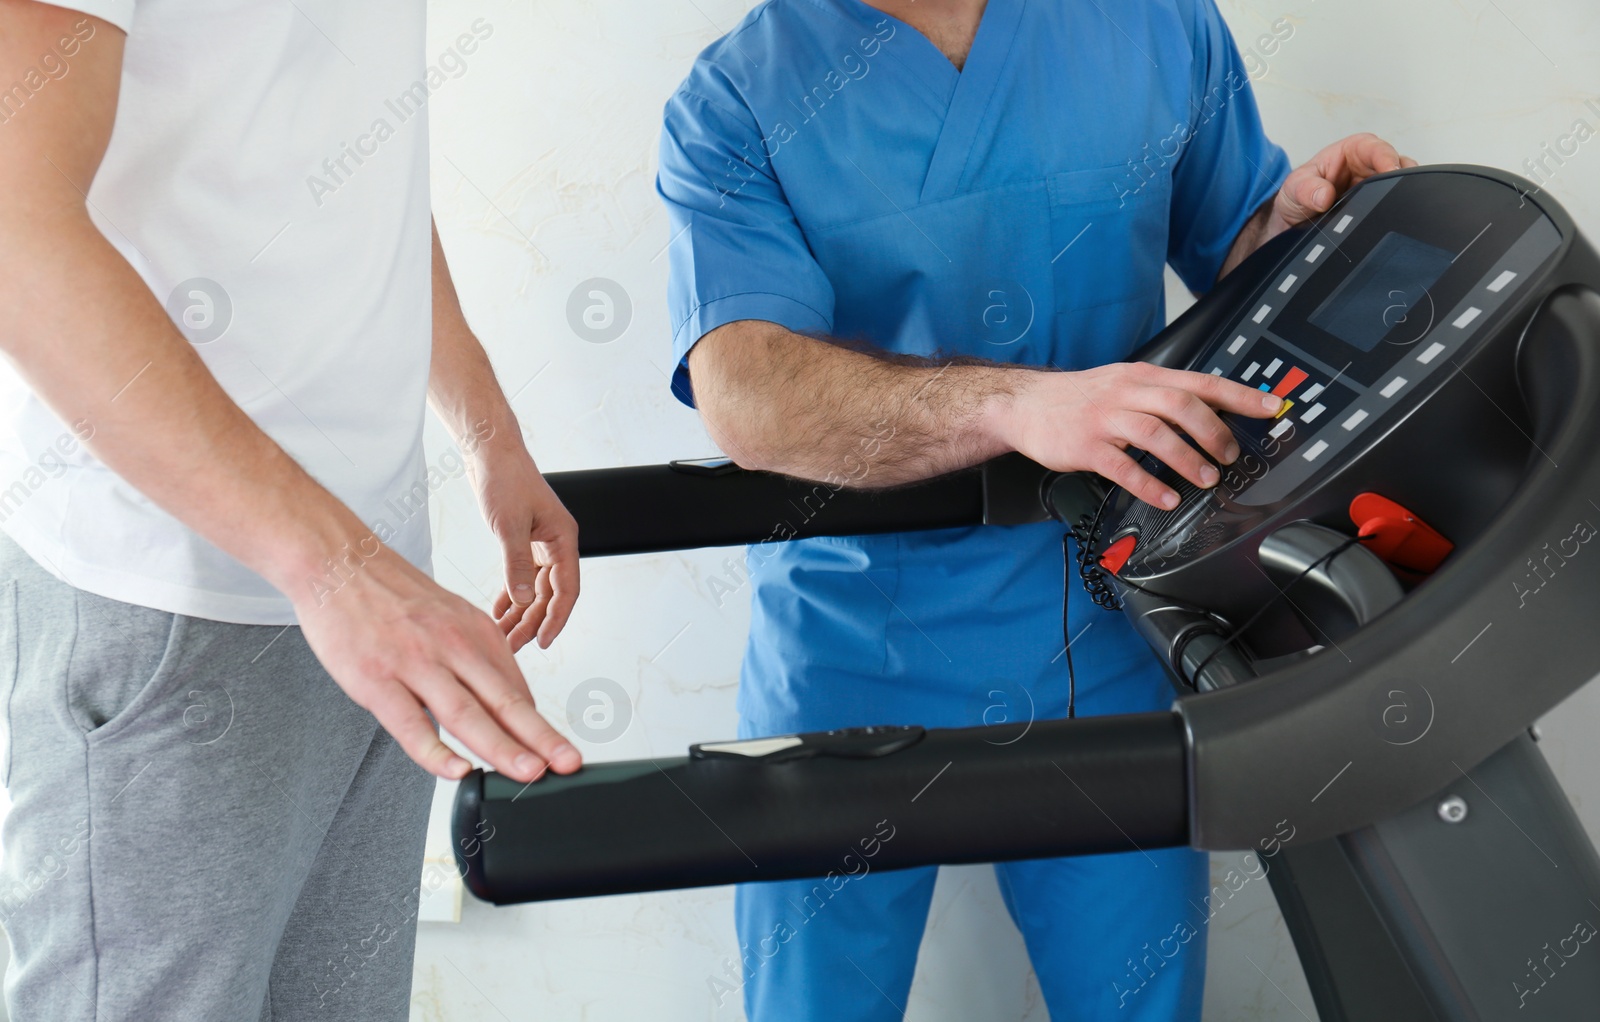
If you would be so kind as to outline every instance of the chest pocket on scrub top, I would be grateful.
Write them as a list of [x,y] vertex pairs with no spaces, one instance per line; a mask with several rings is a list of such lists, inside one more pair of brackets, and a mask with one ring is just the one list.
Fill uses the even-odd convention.
[[1143,178],[1126,165],[1058,173],[1046,178],[1052,239],[1051,252],[1056,312],[1086,310],[1142,299],[1153,301],[1160,295],[1167,248],[1171,182],[1164,172]]

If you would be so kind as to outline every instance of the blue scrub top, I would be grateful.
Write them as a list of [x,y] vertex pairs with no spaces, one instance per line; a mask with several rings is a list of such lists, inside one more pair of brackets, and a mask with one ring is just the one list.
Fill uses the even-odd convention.
[[[1120,360],[1164,325],[1163,266],[1169,262],[1193,291],[1208,290],[1244,221],[1282,185],[1289,160],[1264,134],[1245,68],[1213,0],[1150,0],[1126,5],[1080,0],[990,0],[962,72],[916,30],[858,0],[768,0],[702,55],[666,108],[658,186],[672,217],[670,304],[678,365],[672,389],[692,405],[685,355],[701,335],[732,321],[751,318],[915,355],[959,355],[1072,370]],[[739,700],[746,734],[888,722],[957,726],[1065,714],[1060,527],[1046,524],[764,544],[748,551],[754,611]],[[1170,698],[1152,657],[1120,616],[1094,608],[1073,584],[1073,650],[1082,712],[1127,712],[1163,706]]]

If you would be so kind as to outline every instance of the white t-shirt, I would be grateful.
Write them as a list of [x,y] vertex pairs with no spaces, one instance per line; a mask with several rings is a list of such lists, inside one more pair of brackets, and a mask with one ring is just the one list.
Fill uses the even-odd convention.
[[[109,148],[88,195],[93,220],[184,330],[220,384],[257,424],[402,556],[429,571],[430,541],[422,434],[431,339],[430,226],[425,0],[64,0],[59,5],[103,18],[128,32],[117,117]],[[94,423],[63,423],[4,365],[0,370],[0,524],[39,564],[77,588],[117,600],[229,623],[286,624],[295,621],[289,601],[260,577],[183,525],[90,456],[79,441]],[[21,80],[23,91],[0,96],[0,145],[6,117],[25,116],[28,98],[56,84],[97,43],[87,19]],[[474,31],[484,39],[493,27],[480,20]]]

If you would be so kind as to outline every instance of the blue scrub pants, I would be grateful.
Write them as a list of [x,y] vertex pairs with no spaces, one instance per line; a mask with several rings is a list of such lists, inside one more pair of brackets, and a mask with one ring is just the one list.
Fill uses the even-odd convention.
[[[1066,716],[1067,684],[1059,652],[1063,579],[1059,532],[1045,525],[1034,532],[925,534],[915,542],[937,547],[907,567],[897,554],[913,540],[890,536],[823,541],[766,555],[756,599],[740,692],[741,738],[868,724],[911,723],[944,728]],[[1023,936],[1054,1022],[1199,1022],[1205,967],[1207,856],[1186,848],[1143,851],[996,864],[997,880],[1010,914]],[[903,1016],[937,874],[935,868],[863,873],[856,876],[742,885],[735,896],[746,1013],[751,1022],[894,1022]],[[1098,609],[1072,585],[1078,712],[1084,716],[1165,710],[1173,692],[1158,664],[1122,616]]]
[[[1188,901],[1206,885],[1207,857],[1188,848],[1155,851],[995,864],[997,878],[1007,909],[1024,937],[1053,1022],[1115,1020],[1133,1022],[1185,1022],[1199,1019],[1205,971],[1205,930]],[[736,921],[745,956],[745,1009],[750,1022],[898,1022],[903,1016],[937,873],[933,867],[871,874],[845,883],[834,893],[812,880],[741,885],[736,896]]]
[[[1194,906],[1203,904],[1208,882],[1208,856],[1187,848],[1001,863],[994,866],[1005,905],[1024,939],[1053,1022],[1199,1022],[1206,961],[1206,923]],[[899,1022],[903,1017],[937,875],[936,867],[866,873],[858,877],[743,884],[736,892],[736,924],[742,950],[745,1011],[750,1022]],[[1119,700],[1106,686],[1088,693],[1090,704]],[[744,724],[742,738],[776,730]],[[1111,713],[1156,707],[1123,705],[1096,709]],[[814,729],[816,723],[805,719],[794,730]]]

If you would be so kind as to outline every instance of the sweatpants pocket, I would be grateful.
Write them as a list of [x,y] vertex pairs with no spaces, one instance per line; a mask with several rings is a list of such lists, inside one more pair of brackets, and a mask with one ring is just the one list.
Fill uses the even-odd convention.
[[75,590],[75,634],[66,678],[67,711],[89,740],[100,741],[119,730],[166,694],[183,618],[175,614],[116,601]]

